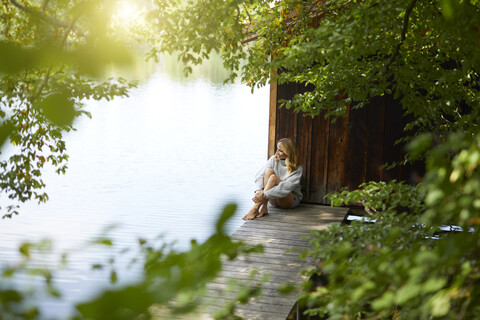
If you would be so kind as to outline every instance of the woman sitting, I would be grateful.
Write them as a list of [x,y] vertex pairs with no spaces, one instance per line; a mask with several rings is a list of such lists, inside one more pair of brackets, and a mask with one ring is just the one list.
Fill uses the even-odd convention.
[[299,163],[298,149],[292,139],[284,138],[278,141],[275,155],[271,157],[260,171],[255,175],[255,182],[257,189],[253,198],[254,205],[242,220],[250,220],[262,217],[268,213],[268,202],[275,206],[286,209],[296,207],[300,202],[303,196],[301,192],[301,180],[303,168]]

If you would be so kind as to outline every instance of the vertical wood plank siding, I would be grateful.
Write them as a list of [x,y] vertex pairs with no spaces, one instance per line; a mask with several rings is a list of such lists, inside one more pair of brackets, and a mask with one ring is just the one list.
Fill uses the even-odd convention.
[[337,119],[333,124],[330,118],[325,119],[321,114],[314,118],[279,107],[279,101],[283,99],[291,99],[296,93],[308,90],[304,86],[296,84],[275,84],[275,90],[271,90],[270,109],[271,114],[270,130],[275,133],[269,136],[269,156],[274,154],[276,141],[284,137],[292,137],[298,145],[304,170],[303,185],[304,198],[303,202],[324,204],[329,203],[323,198],[326,194],[347,187],[351,190],[356,189],[362,182],[371,181],[407,180],[412,168],[397,168],[388,171],[380,169],[383,164],[402,160],[404,156],[403,148],[399,145],[395,145],[395,141],[402,136],[404,123],[402,119],[403,112],[401,107],[391,96],[377,97],[371,100],[369,104],[360,109],[348,108],[346,117]]

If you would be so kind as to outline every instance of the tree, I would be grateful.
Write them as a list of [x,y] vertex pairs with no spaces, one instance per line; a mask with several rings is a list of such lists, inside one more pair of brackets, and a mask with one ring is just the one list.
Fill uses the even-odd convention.
[[[213,50],[221,52],[226,67],[237,73],[253,89],[273,81],[307,84],[311,90],[297,95],[290,101],[283,101],[283,106],[313,116],[342,116],[347,107],[361,108],[373,97],[390,94],[399,101],[410,120],[404,130],[410,137],[408,161],[424,161],[427,170],[422,185],[410,187],[401,182],[367,183],[358,190],[328,195],[333,204],[356,204],[360,200],[368,205],[375,223],[353,223],[348,227],[337,227],[311,235],[313,249],[305,253],[321,260],[320,266],[306,272],[325,279],[317,288],[308,283],[301,301],[310,315],[326,316],[330,319],[382,319],[386,318],[401,319],[478,319],[480,253],[480,211],[478,190],[480,186],[479,120],[480,100],[479,70],[480,66],[480,2],[476,0],[385,1],[371,0],[308,1],[290,0],[270,2],[260,1],[158,1],[153,21],[163,36],[154,52],[173,49],[178,50],[183,61],[192,64],[200,63]],[[441,227],[456,231],[444,234]]]
[[13,213],[18,213],[16,203],[34,199],[44,203],[49,197],[43,190],[44,184],[41,177],[42,171],[46,163],[52,164],[58,173],[64,173],[67,167],[66,147],[62,137],[62,132],[73,130],[73,119],[83,114],[90,115],[82,109],[82,99],[111,99],[117,96],[127,96],[127,90],[136,84],[122,79],[111,79],[100,81],[103,67],[109,63],[129,64],[130,53],[114,37],[108,37],[110,25],[106,22],[112,17],[115,1],[28,1],[2,0],[0,7],[1,24],[3,32],[0,36],[0,75],[2,79],[0,89],[1,122],[0,135],[0,144],[4,144],[7,139],[16,147],[16,153],[0,163],[0,184],[3,194],[13,200],[13,205],[8,206],[5,216],[11,217]]

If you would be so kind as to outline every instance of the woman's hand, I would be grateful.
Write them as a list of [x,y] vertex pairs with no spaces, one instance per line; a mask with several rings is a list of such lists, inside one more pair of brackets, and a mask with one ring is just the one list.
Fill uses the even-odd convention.
[[262,202],[266,200],[266,196],[262,190],[257,190],[255,193],[255,195],[252,200],[254,201],[252,202],[258,203]]

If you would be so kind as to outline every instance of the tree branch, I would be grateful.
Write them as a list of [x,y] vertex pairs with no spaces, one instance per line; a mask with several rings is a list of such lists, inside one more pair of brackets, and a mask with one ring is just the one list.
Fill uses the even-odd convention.
[[[12,5],[21,10],[25,12],[35,16],[44,21],[54,26],[56,26],[62,28],[70,28],[70,23],[64,22],[53,18],[43,13],[41,9],[37,10],[31,7],[24,6],[19,3],[15,0],[9,0]],[[79,35],[81,36],[85,35],[80,30],[74,29],[70,29]]]
[[411,1],[406,9],[403,24],[401,35],[401,39],[399,43],[395,46],[394,50],[390,56],[382,72],[380,72],[380,76],[384,76],[394,61],[397,56],[398,56],[401,46],[406,38],[406,34],[408,30],[408,24],[410,16],[411,13],[417,1],[418,0],[411,0]]
[[[33,95],[31,100],[32,102],[36,100],[40,95],[43,90],[47,85],[50,78],[51,68],[52,67],[48,67],[45,73],[45,75],[42,81],[35,91]],[[60,48],[64,46],[68,37],[68,35],[73,29],[76,22],[80,16],[80,12],[71,22],[67,28],[61,40],[60,41],[59,46]]]

